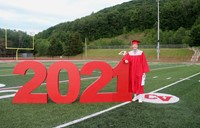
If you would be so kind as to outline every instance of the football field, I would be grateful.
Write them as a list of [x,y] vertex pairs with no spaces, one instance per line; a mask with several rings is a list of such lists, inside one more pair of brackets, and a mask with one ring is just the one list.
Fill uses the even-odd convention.
[[[145,90],[146,93],[151,92],[156,92],[170,94],[179,97],[180,101],[173,104],[160,104],[131,102],[119,103],[90,103],[84,104],[79,102],[79,98],[71,104],[56,104],[49,99],[47,104],[12,104],[13,97],[17,90],[33,77],[34,73],[31,69],[27,71],[26,75],[22,76],[12,74],[14,68],[17,62],[1,62],[0,65],[0,128],[14,128],[18,127],[23,128],[33,128],[40,127],[44,128],[57,127],[82,128],[105,128],[109,127],[118,128],[161,128],[175,128],[179,127],[184,128],[196,128],[200,126],[200,64],[178,63],[149,63],[151,71],[147,75]],[[79,97],[85,89],[92,83],[100,77],[101,73],[99,70],[95,70],[91,76],[85,76],[81,75],[81,91]],[[59,77],[61,94],[64,95],[68,92],[68,73],[65,71],[61,71]],[[116,79],[114,79],[99,92],[116,92]],[[46,84],[45,82],[33,92],[42,93],[46,93]],[[80,69],[88,61],[71,61]],[[42,63],[48,68],[55,61],[43,61]],[[113,67],[117,65],[118,61],[105,61]]]

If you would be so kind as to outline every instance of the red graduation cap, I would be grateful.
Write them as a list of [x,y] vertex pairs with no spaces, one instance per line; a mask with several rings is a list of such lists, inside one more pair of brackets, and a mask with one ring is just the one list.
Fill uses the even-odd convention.
[[136,40],[132,40],[132,45],[135,44],[139,44],[140,41]]

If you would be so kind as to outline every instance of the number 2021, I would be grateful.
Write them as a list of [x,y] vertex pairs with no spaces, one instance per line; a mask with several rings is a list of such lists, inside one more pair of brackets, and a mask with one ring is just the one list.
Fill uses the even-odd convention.
[[[46,104],[48,101],[48,97],[54,102],[60,104],[69,104],[73,102],[78,98],[80,91],[80,75],[86,75],[90,76],[94,70],[101,70],[101,76],[93,83],[86,88],[80,97],[80,102],[83,103],[107,102],[118,102],[131,101],[132,95],[129,91],[128,85],[129,83],[129,79],[128,72],[129,68],[128,64],[124,64],[121,60],[113,70],[110,65],[104,62],[100,61],[92,61],[84,64],[80,71],[80,73],[76,65],[71,62],[67,61],[61,61],[53,63],[49,68],[47,73],[46,67],[42,63],[34,61],[25,61],[17,64],[12,74],[25,75],[28,70],[32,69],[35,73],[32,79],[26,83],[23,87],[19,89],[12,101],[14,103],[19,103],[26,104],[24,103],[41,104]],[[69,83],[68,87],[68,91],[66,95],[61,95],[59,88],[59,75],[61,70],[65,70],[68,74]],[[117,78],[117,92],[98,92],[105,86],[115,77]],[[46,78],[46,85],[47,93],[32,93],[35,89],[41,85],[45,80]]]

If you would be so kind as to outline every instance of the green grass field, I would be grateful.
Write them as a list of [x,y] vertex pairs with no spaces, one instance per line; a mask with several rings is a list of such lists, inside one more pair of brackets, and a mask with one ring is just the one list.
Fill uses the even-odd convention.
[[[84,121],[68,126],[71,128],[104,128],[108,127],[119,128],[125,127],[145,128],[170,128],[185,127],[196,128],[200,126],[200,76],[200,74],[162,90],[160,92],[174,95],[180,98],[180,102],[173,104],[160,104],[144,103],[140,104],[136,102],[132,102],[121,107]],[[73,104],[56,104],[49,100],[48,104],[12,104],[12,98],[6,98],[4,99],[0,99],[0,128],[14,128],[18,127],[23,128],[33,128],[40,127],[44,128],[55,127],[86,116],[106,109],[121,103],[103,103],[83,104],[79,103],[79,98]],[[150,92],[195,74],[200,72],[200,65],[196,64],[166,63],[149,63],[151,72],[147,74],[147,78],[145,88],[145,92]],[[5,90],[17,90],[20,88],[11,88],[14,87],[21,86],[33,77],[33,71],[28,71],[26,76],[12,75],[13,67],[17,64],[13,62],[5,62],[0,64],[0,84],[5,84],[6,86],[0,88],[0,97],[15,93],[13,92],[1,92],[3,88],[8,88]],[[95,81],[100,74],[100,72],[96,71],[89,77],[97,77],[95,78],[81,81],[81,94],[88,86],[90,84]],[[102,91],[116,91],[116,82],[114,78]],[[60,90],[63,95],[67,93],[67,82],[62,82],[60,85]],[[59,81],[63,81],[68,79],[68,74],[62,70]],[[45,83],[33,92],[46,92]],[[73,61],[80,69],[85,62],[87,61]],[[119,62],[113,61],[106,61],[113,67]],[[47,68],[54,62],[43,62]],[[86,76],[81,76],[81,78],[86,78]]]
[[[74,56],[67,56],[69,57],[63,56],[62,60],[63,59],[74,60],[121,60],[122,56],[120,56],[117,54],[123,50],[127,51],[127,52],[132,50],[130,49],[88,49],[87,52],[87,57],[85,52],[81,54]],[[192,55],[195,53],[190,49],[188,48],[161,48],[160,54],[160,58],[159,62],[191,62]],[[148,61],[153,62],[157,62],[157,57],[156,48],[144,48],[140,50],[142,50],[144,51]],[[43,57],[35,57],[35,59],[46,59]],[[48,58],[51,59],[60,59],[59,57],[55,58]],[[199,61],[197,62],[200,62],[200,58]],[[23,59],[22,57],[21,59]]]
[[[193,54],[194,54],[193,51],[186,48],[176,48],[172,49],[168,48],[162,48],[160,52],[160,61],[171,62],[184,62],[188,61],[189,62]],[[117,56],[119,52],[123,50],[130,51],[130,49],[89,49],[88,52],[88,58],[90,59],[94,59],[94,58],[98,59],[102,59],[113,60],[111,59],[120,60],[121,58],[121,56]],[[157,56],[156,51],[156,49],[140,49],[144,51],[146,56],[149,61],[156,61]]]

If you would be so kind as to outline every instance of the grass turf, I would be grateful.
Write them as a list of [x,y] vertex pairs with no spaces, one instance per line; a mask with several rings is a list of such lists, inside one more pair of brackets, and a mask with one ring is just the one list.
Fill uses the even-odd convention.
[[199,95],[200,87],[198,82],[200,75],[199,75],[189,80],[180,83],[176,85],[161,91],[159,92],[166,93],[178,96],[180,99],[179,103],[173,104],[163,105],[144,103],[140,104],[135,102],[109,112],[83,122],[73,125],[69,126],[69,128],[86,128],[90,127],[91,128],[95,128],[99,127],[100,128],[105,127],[122,128],[120,127],[130,128],[134,127],[139,128],[179,128],[177,127],[186,128],[196,128],[200,126],[200,121],[199,123],[200,117],[200,102],[199,104],[200,99]]
[[[199,84],[199,75],[190,80],[182,82],[174,86],[167,89],[160,91],[162,92],[172,94],[177,96],[182,100],[176,104],[164,105],[160,105],[145,103],[141,104],[135,103],[131,103],[127,105],[117,109],[81,123],[70,126],[71,127],[140,127],[195,127],[199,125],[198,121],[200,118],[200,112],[198,108],[200,108],[199,97],[198,92],[200,91]],[[11,103],[12,97],[7,99],[0,99],[0,115],[1,119],[0,121],[1,127],[53,127],[85,116],[102,110],[118,104],[119,103],[107,103],[85,104],[80,104],[78,100],[74,103],[69,105],[65,104],[64,105],[56,104],[49,100],[49,103],[45,105],[19,105]],[[186,77],[187,77],[200,71],[200,65],[172,64],[153,64],[153,62],[150,66],[152,71],[148,74],[145,89],[146,93],[152,91],[156,89],[172,83]],[[0,83],[3,83],[10,87],[14,86],[21,85],[27,81],[31,78],[33,74],[21,77],[17,76],[8,76],[0,77]],[[116,83],[113,79],[104,89],[104,91],[114,91],[116,87]],[[96,79],[92,80],[85,80],[81,82],[81,92],[90,84]],[[67,84],[65,83],[60,84],[61,93],[65,94],[67,90],[66,88]],[[59,80],[67,80],[67,73],[62,72]],[[45,86],[40,86],[35,92],[46,92]],[[97,76],[100,74],[98,72],[94,72],[93,76]],[[112,67],[116,64],[112,62]],[[167,78],[171,77],[173,78],[167,80]],[[47,67],[50,63],[46,63]],[[80,63],[79,67],[83,66]],[[9,67],[12,69],[13,65]],[[158,77],[154,79],[155,75]],[[9,75],[10,71],[7,72]]]

